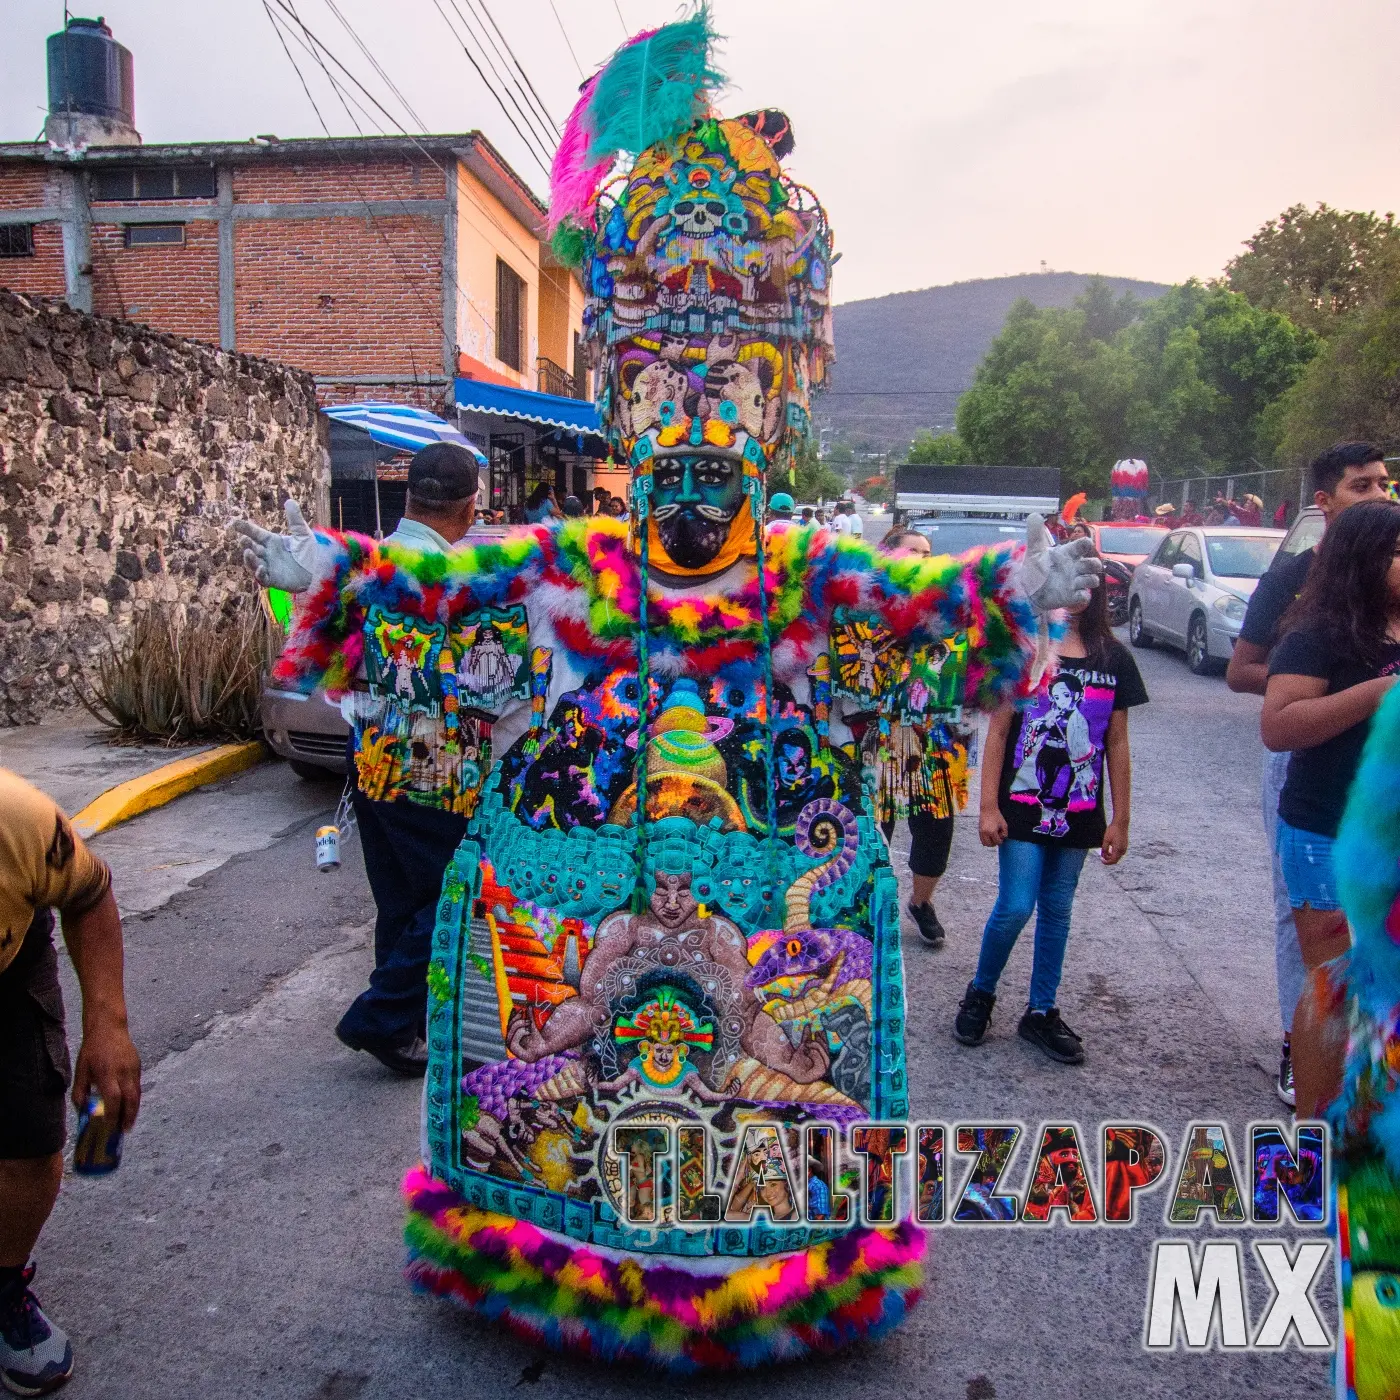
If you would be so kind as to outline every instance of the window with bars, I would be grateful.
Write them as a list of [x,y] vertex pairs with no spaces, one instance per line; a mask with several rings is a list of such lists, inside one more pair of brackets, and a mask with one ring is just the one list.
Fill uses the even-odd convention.
[[504,261],[497,259],[496,358],[519,372],[523,369],[526,296],[526,284]]
[[120,201],[215,198],[217,193],[215,168],[211,166],[123,166],[90,171],[90,198],[99,201]]
[[23,223],[0,225],[0,258],[8,258],[31,257],[35,255],[32,224]]

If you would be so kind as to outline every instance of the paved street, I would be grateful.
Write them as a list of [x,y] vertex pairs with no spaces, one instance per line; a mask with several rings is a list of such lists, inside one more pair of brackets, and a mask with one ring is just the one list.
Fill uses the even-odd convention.
[[[300,784],[282,765],[234,781],[244,845],[222,833],[212,844],[237,852],[184,888],[127,899],[131,1018],[147,1068],[145,1108],[120,1173],[101,1181],[70,1179],[40,1246],[39,1294],[78,1349],[73,1400],[216,1395],[342,1400],[446,1394],[508,1396],[520,1384],[532,1350],[409,1291],[402,1282],[398,1180],[416,1155],[419,1090],[337,1045],[331,1028],[369,969],[369,896],[353,842],[337,875],[314,871],[311,830],[337,790]],[[987,1044],[973,1051],[954,1044],[949,1030],[995,890],[995,857],[977,844],[974,818],[963,817],[939,907],[951,937],[939,953],[908,942],[910,1061],[915,1116],[949,1123],[1077,1119],[1091,1138],[1102,1120],[1149,1122],[1167,1131],[1175,1162],[1183,1127],[1193,1118],[1227,1120],[1238,1149],[1249,1121],[1279,1114],[1271,1083],[1278,1041],[1266,858],[1258,815],[1257,700],[1229,694],[1219,678],[1193,678],[1172,654],[1138,653],[1154,703],[1132,716],[1135,760],[1133,850],[1117,870],[1085,866],[1060,1005],[1088,1046],[1083,1068],[1053,1066],[1014,1035],[1031,964],[1029,935],[1013,956]],[[1151,1243],[1166,1232],[1160,1192],[1131,1229],[943,1228],[932,1236],[929,1293],[895,1337],[820,1368],[786,1368],[756,1378],[681,1384],[549,1358],[535,1393],[607,1396],[642,1392],[789,1400],[821,1390],[850,1397],[1215,1396],[1326,1395],[1329,1359],[1316,1356],[1147,1355],[1141,1347]],[[196,808],[197,795],[102,838],[122,880],[153,879],[168,860],[187,860],[216,804]],[[1250,1262],[1248,1298],[1256,1322],[1270,1292]],[[1318,1290],[1330,1327],[1335,1317],[1330,1278]],[[1009,1176],[1021,1188],[1029,1151],[1023,1145]]]

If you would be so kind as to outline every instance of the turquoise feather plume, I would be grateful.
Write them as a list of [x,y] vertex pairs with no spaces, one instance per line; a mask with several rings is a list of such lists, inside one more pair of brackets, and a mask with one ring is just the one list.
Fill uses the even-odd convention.
[[1361,1125],[1394,1174],[1400,1176],[1400,1088],[1391,1069],[1389,1039],[1394,1032],[1400,1003],[1400,836],[1400,686],[1393,687],[1376,714],[1349,797],[1333,855],[1341,902],[1354,935],[1346,982],[1361,1015],[1353,1020],[1341,1094],[1327,1114],[1339,1139],[1345,1142],[1350,1126]]
[[1386,923],[1400,890],[1400,687],[1394,686],[1376,712],[1339,831],[1333,859],[1341,901],[1354,933],[1353,966],[1363,971],[1378,993],[1392,1004],[1400,1000],[1400,946],[1387,931]]
[[713,49],[716,41],[707,6],[702,4],[690,18],[667,25],[619,49],[597,78],[589,107],[587,125],[592,133],[587,152],[588,161],[600,161],[620,152],[640,153],[658,142],[672,141],[686,131],[704,111],[711,93],[724,82],[723,74],[713,66]]

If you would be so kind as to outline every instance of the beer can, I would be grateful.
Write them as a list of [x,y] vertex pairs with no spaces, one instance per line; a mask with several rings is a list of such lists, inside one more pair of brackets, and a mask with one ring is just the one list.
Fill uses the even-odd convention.
[[327,871],[338,869],[340,865],[340,831],[337,825],[327,825],[318,829],[315,837],[316,863],[318,870]]
[[103,1175],[114,1171],[121,1165],[123,1134],[118,1123],[107,1115],[103,1099],[95,1090],[90,1090],[84,1107],[79,1116],[77,1135],[74,1148],[73,1168],[76,1173],[84,1175]]

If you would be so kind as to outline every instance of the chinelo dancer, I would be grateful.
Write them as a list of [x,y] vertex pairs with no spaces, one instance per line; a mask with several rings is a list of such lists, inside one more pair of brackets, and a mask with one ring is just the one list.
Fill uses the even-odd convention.
[[[717,116],[711,34],[705,12],[629,41],[584,88],[556,156],[551,202],[559,255],[580,268],[589,297],[584,328],[601,375],[600,409],[616,456],[633,474],[627,519],[582,518],[519,530],[500,541],[430,553],[322,531],[294,556],[281,536],[243,525],[254,567],[302,594],[278,683],[342,694],[364,659],[372,694],[355,708],[357,746],[391,769],[430,746],[468,830],[444,879],[431,962],[422,1164],[405,1180],[412,1282],[548,1346],[686,1371],[732,1368],[830,1350],[896,1325],[919,1293],[923,1236],[906,1220],[871,1226],[802,1220],[802,1125],[906,1116],[898,891],[873,814],[873,791],[844,718],[909,650],[966,637],[964,703],[986,709],[1029,682],[1044,614],[1089,596],[1100,574],[1084,543],[1054,548],[1038,523],[1030,545],[939,559],[895,559],[817,527],[765,528],[766,483],[808,436],[808,395],[830,361],[830,231],[819,203],[781,170],[793,136],[780,112]],[[508,657],[509,686],[481,693],[471,660],[487,638]],[[415,668],[409,686],[376,685],[388,643]]]

